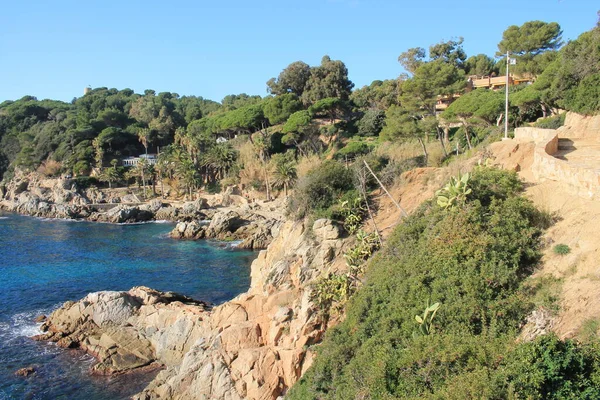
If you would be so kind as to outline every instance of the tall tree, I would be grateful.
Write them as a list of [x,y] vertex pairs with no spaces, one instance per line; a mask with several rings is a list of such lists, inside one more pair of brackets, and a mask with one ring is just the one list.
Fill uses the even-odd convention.
[[425,62],[426,54],[425,48],[417,47],[415,48],[411,48],[404,52],[398,57],[398,61],[405,70],[410,74],[414,74],[418,67]]
[[311,74],[311,69],[309,65],[301,61],[296,61],[287,66],[279,75],[277,79],[271,78],[267,83],[268,92],[275,95],[279,95],[287,93],[294,93],[300,98],[303,94]]
[[456,40],[443,41],[429,47],[429,56],[432,61],[438,60],[438,59],[455,66],[460,69],[464,69],[464,63],[467,58],[462,46],[464,39],[461,37]]
[[310,76],[306,84],[305,90],[301,97],[304,104],[309,105],[314,103],[319,100],[332,97],[336,97],[342,100],[348,100],[349,96],[354,85],[348,78],[348,71],[344,63],[339,60],[332,60],[327,55],[322,58],[320,66],[311,68]]
[[498,52],[495,54],[500,57],[504,55],[508,52],[517,59],[517,63],[513,70],[518,73],[530,75],[534,76],[540,74],[544,69],[553,59],[553,55],[558,48],[562,45],[562,31],[560,25],[555,22],[548,23],[541,21],[529,21],[520,26],[512,25],[504,31],[502,40],[498,43]]

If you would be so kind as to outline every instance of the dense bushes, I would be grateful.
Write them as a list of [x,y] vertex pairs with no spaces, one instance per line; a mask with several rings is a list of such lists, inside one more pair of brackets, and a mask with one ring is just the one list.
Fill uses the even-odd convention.
[[[329,333],[324,343],[319,348],[315,363],[289,394],[290,399],[408,398],[506,398],[517,392],[521,398],[548,398],[549,393],[562,393],[571,397],[578,393],[593,393],[598,371],[596,358],[569,342],[564,343],[552,338],[542,338],[533,343],[516,345],[515,337],[526,315],[534,307],[531,293],[523,285],[539,258],[539,238],[549,219],[534,208],[531,202],[518,196],[522,187],[514,173],[481,167],[474,171],[469,182],[472,191],[463,207],[444,209],[431,202],[423,206],[395,230],[384,248],[369,264],[365,284],[349,302],[346,319]],[[422,335],[415,319],[428,305],[437,302],[441,304],[428,335]],[[554,364],[548,352],[555,353],[558,361]],[[532,371],[525,376],[519,372],[528,368]]]
[[289,208],[290,212],[300,218],[305,216],[311,213],[316,216],[330,217],[331,212],[330,208],[336,204],[341,199],[345,199],[352,200],[358,196],[354,189],[352,171],[348,169],[341,163],[334,161],[327,161],[317,168],[310,171],[306,177],[299,182],[295,193],[289,204]]

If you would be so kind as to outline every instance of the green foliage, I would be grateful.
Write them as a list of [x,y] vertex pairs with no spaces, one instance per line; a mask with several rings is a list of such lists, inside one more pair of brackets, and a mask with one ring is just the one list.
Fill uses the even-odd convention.
[[441,189],[436,192],[437,200],[437,204],[444,209],[449,209],[464,205],[468,195],[473,191],[468,186],[470,175],[467,173],[461,176],[459,173],[458,177],[451,177],[450,181]]
[[433,331],[433,320],[436,314],[440,307],[440,302],[431,305],[427,305],[422,315],[415,315],[415,321],[419,324],[420,332],[424,335],[430,335]]
[[571,340],[562,341],[553,335],[544,335],[531,342],[520,345],[513,352],[509,354],[501,367],[493,378],[497,381],[508,383],[508,387],[504,387],[504,392],[513,396],[518,394],[519,398],[536,399],[592,399],[600,397],[600,352],[597,344],[585,345],[579,345]]
[[314,214],[325,213],[327,216],[327,210],[338,202],[345,194],[350,192],[353,188],[353,179],[352,172],[344,167],[344,165],[335,161],[327,161],[318,168],[311,170],[306,177],[299,182],[296,190],[289,204],[289,210],[299,218],[303,217],[309,214]]
[[358,156],[362,155],[367,154],[372,150],[372,146],[370,146],[368,142],[360,141],[353,140],[348,142],[346,146],[339,150],[335,155],[336,158],[342,160],[349,158],[351,159]]
[[499,71],[497,70],[496,65],[494,59],[484,54],[479,54],[475,56],[471,56],[466,60],[464,65],[466,74],[469,75],[484,76],[488,76],[495,73],[497,75]]
[[[288,394],[290,399],[394,398],[463,398],[471,396],[477,398],[507,398],[508,388],[504,379],[489,379],[506,371],[501,365],[502,358],[515,347],[515,334],[533,305],[522,284],[540,257],[539,240],[542,230],[540,214],[528,200],[519,197],[511,173],[492,169],[488,171],[475,171],[468,182],[472,190],[463,207],[445,210],[430,203],[426,204],[397,227],[382,250],[368,263],[364,284],[352,297],[346,307],[346,319],[329,332],[312,367]],[[435,335],[414,335],[416,314],[424,321],[423,306],[431,298],[443,305],[443,311],[431,319],[432,309],[427,315],[427,320],[435,325]],[[486,182],[494,179],[494,185],[488,188]]]
[[330,273],[317,281],[314,285],[311,294],[312,299],[320,311],[327,315],[329,314],[331,310],[340,310],[345,304],[351,294],[351,282],[347,274],[338,274]]
[[456,100],[442,113],[442,117],[449,120],[461,120],[473,118],[477,118],[479,121],[489,125],[494,124],[499,115],[504,112],[504,97],[502,93],[487,89],[477,89],[463,95]]
[[471,200],[475,197],[485,206],[490,205],[494,199],[498,199],[504,201],[519,194],[523,189],[523,184],[516,173],[512,171],[506,171],[496,168],[492,168],[481,166],[475,168],[471,175],[470,186],[473,192],[469,196]]
[[358,123],[358,134],[362,136],[377,136],[381,131],[384,125],[385,113],[384,111],[377,109],[368,109]]
[[296,163],[292,152],[288,151],[287,153],[281,154],[274,154],[271,159],[271,162],[273,166],[273,185],[277,188],[283,188],[286,196],[287,196],[289,187],[295,183],[297,179]]
[[366,213],[366,207],[362,198],[358,197],[352,200],[346,200],[340,201],[340,205],[341,213],[344,219],[344,227],[348,233],[353,234],[357,232],[361,225]]
[[553,247],[553,252],[558,255],[566,255],[570,253],[571,251],[570,247],[568,245],[564,244],[558,244]]
[[268,90],[271,94],[278,95],[289,93],[293,93],[299,97],[303,94],[307,84],[307,82],[311,75],[311,69],[309,65],[301,61],[297,61],[287,66],[279,75],[277,79],[273,78],[267,82]]
[[79,190],[86,189],[92,186],[96,186],[98,185],[98,181],[96,178],[87,176],[79,176],[73,179],[74,186],[75,185]]
[[392,105],[398,103],[399,87],[399,81],[395,79],[380,81],[382,80],[374,80],[370,85],[354,90],[350,96],[355,105],[361,109],[369,111],[369,110],[376,109],[383,111]]
[[293,93],[286,93],[266,100],[263,107],[264,115],[269,121],[271,125],[284,123],[288,119],[290,115],[302,108],[302,105],[298,98],[298,96]]
[[311,115],[310,115],[309,111],[305,110],[301,110],[294,113],[290,115],[283,127],[282,130],[283,133],[301,132],[303,129],[309,125],[312,119]]
[[301,96],[302,101],[305,105],[309,105],[326,98],[338,98],[343,101],[347,101],[354,85],[348,78],[348,71],[344,63],[339,60],[332,60],[327,55],[322,58],[320,66],[312,67],[310,71],[310,76],[306,82],[305,89]]
[[542,72],[550,60],[546,53],[556,51],[562,44],[562,31],[559,24],[555,22],[549,23],[541,21],[529,21],[520,26],[513,25],[506,29],[503,34],[503,38],[498,45],[498,49],[497,56],[505,55],[508,50],[512,56],[517,57],[517,64],[513,69],[515,72],[536,75]]
[[368,233],[360,229],[355,231],[356,235],[357,243],[345,252],[344,256],[346,263],[350,268],[350,273],[355,277],[363,273],[363,267],[365,262],[373,255],[375,251],[379,249],[380,245],[379,239],[376,233]]
[[590,31],[584,33],[575,40],[570,42],[561,49],[553,62],[548,65],[533,85],[534,90],[539,91],[543,103],[548,105],[586,114],[594,114],[600,110],[600,106],[597,101],[598,81],[598,74],[600,74],[600,27],[596,27]]

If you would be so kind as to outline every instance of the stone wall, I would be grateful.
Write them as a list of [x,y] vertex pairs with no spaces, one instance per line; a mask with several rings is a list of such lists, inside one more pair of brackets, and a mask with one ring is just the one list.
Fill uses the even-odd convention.
[[569,112],[566,116],[564,126],[558,129],[559,136],[562,138],[567,137],[571,139],[591,139],[600,142],[600,115],[592,116],[585,116]]
[[[552,180],[567,183],[572,190],[574,194],[587,198],[600,198],[600,170],[571,165],[568,161],[559,159],[553,156],[558,150],[558,142],[559,136],[573,138],[595,138],[600,140],[600,117],[585,117],[579,116],[573,117],[570,112],[566,119],[575,125],[562,127],[558,130],[553,130],[528,127],[515,129],[515,139],[525,141],[532,141],[536,142],[532,167],[532,171],[536,180]],[[587,132],[582,132],[586,127],[591,129]]]

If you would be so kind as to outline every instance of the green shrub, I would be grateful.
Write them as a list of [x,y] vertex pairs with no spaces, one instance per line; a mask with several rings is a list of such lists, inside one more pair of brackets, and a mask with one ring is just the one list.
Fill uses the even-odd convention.
[[503,398],[512,398],[535,399],[600,399],[600,349],[597,344],[587,345],[579,345],[571,340],[562,341],[554,335],[544,335],[531,342],[520,345],[511,353],[507,357],[497,371],[493,379],[498,387],[504,394]]
[[352,283],[348,275],[330,273],[319,280],[313,285],[313,289],[311,295],[312,299],[315,303],[320,311],[327,315],[328,315],[332,309],[340,310],[351,295],[352,288],[351,290]]
[[564,122],[566,117],[566,113],[562,113],[554,116],[537,120],[534,126],[538,128],[549,129],[557,129],[564,125]]
[[96,186],[100,183],[99,182],[96,178],[87,176],[78,176],[73,179],[73,183],[75,184],[77,189],[80,190],[86,189],[92,186]]
[[[474,397],[494,397],[500,390],[508,391],[501,380],[473,380],[477,378],[495,376],[503,358],[514,346],[516,333],[533,306],[530,293],[523,289],[523,282],[529,276],[540,257],[540,239],[544,220],[529,200],[517,196],[522,186],[513,173],[483,167],[473,172],[469,183],[472,190],[463,206],[445,210],[430,202],[424,205],[395,229],[385,245],[368,263],[363,286],[351,297],[346,308],[346,319],[328,333],[313,366],[289,393],[289,399],[405,398],[465,398],[464,393],[473,393]],[[414,335],[420,328],[415,321],[415,315],[422,315],[424,304],[442,303],[429,328],[436,327],[433,335]]]
[[343,160],[347,158],[353,158],[362,155],[367,154],[371,151],[372,147],[368,143],[361,141],[350,141],[347,145],[340,150],[335,155],[337,159]]
[[300,218],[310,214],[319,217],[331,217],[331,208],[341,200],[352,200],[360,196],[354,189],[352,171],[348,169],[341,163],[334,161],[327,161],[315,169],[311,170],[305,178],[299,181],[295,192],[289,203],[289,211],[297,217]]
[[571,250],[569,246],[565,244],[558,244],[553,247],[553,252],[558,255],[565,255],[569,254]]

